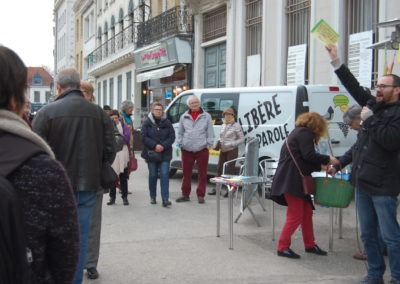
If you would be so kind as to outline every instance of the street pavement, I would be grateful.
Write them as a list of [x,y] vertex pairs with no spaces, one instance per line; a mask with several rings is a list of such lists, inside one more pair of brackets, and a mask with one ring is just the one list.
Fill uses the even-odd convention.
[[[101,247],[98,269],[100,276],[97,280],[88,280],[85,274],[84,283],[97,284],[111,283],[116,284],[167,284],[194,283],[211,284],[228,283],[232,284],[285,283],[356,283],[366,275],[366,262],[355,260],[351,257],[358,249],[354,204],[343,210],[343,227],[342,238],[338,239],[338,214],[334,214],[334,232],[333,251],[326,256],[321,256],[305,253],[300,230],[296,232],[292,240],[292,249],[301,255],[301,259],[295,260],[276,256],[277,241],[272,241],[271,210],[271,200],[265,200],[267,211],[263,211],[255,199],[252,203],[253,210],[261,224],[261,228],[257,226],[249,212],[245,211],[238,223],[234,225],[234,250],[229,250],[228,217],[228,205],[226,197],[221,200],[221,236],[216,238],[216,196],[206,196],[206,204],[199,204],[195,195],[196,175],[193,175],[193,184],[190,202],[176,203],[175,199],[180,196],[180,185],[183,174],[179,171],[170,181],[170,199],[173,205],[169,208],[162,208],[159,187],[156,206],[151,204],[147,184],[147,165],[136,152],[139,163],[139,169],[131,175],[129,182],[129,206],[124,206],[119,196],[114,206],[107,206],[108,195],[104,195]],[[329,244],[329,215],[330,209],[317,206],[314,215],[314,225],[317,244],[322,248],[328,250]],[[275,205],[276,237],[278,238],[285,216],[285,207]],[[239,199],[235,204],[234,213],[235,218],[239,213]],[[385,275],[386,282],[390,279],[389,271]],[[208,189],[212,188],[214,184],[208,183]]]

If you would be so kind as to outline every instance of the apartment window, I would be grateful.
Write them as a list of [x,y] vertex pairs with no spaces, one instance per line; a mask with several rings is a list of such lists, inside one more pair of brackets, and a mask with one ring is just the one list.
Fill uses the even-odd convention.
[[107,80],[104,80],[103,83],[103,105],[106,105],[107,103]]
[[[98,97],[97,101],[100,103],[101,95],[101,83],[100,81],[97,85],[97,99]],[[105,103],[103,100],[103,105],[105,105]]]
[[110,101],[110,105],[113,109],[114,103],[114,78],[110,78],[109,81],[109,93]]
[[117,106],[119,106],[121,104],[122,100],[122,75],[119,75],[117,78],[117,98],[118,96],[117,102]]
[[220,37],[225,36],[226,34],[227,17],[226,14],[226,6],[223,6],[219,8],[212,11],[203,15],[203,41],[207,41]]
[[[374,40],[378,38],[378,29],[377,25],[379,21],[378,17],[379,7],[379,0],[352,0],[347,2],[347,10],[346,8],[347,16],[346,15],[347,23],[347,35],[368,31],[372,31]],[[378,49],[373,50],[372,75],[372,79],[373,83],[372,86],[376,82],[378,74]]]
[[262,34],[262,0],[246,0],[246,52],[248,56],[250,55],[261,54]]
[[35,74],[32,79],[32,85],[42,85],[43,82],[42,77],[41,75],[37,74]]
[[126,92],[127,92],[126,96],[127,100],[130,100],[131,99],[132,87],[132,72],[127,72],[126,75]]
[[34,102],[40,102],[40,92],[38,91],[34,91]]
[[47,102],[50,100],[51,96],[51,92],[50,91],[46,91],[45,93],[46,101]]
[[288,46],[293,46],[303,44],[307,44],[309,47],[310,22],[310,12],[311,0],[288,0],[286,9],[288,24]]

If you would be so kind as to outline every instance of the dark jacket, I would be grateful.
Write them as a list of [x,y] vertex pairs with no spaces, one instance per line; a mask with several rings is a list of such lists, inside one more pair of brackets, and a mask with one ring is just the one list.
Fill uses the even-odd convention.
[[171,123],[168,119],[162,118],[157,124],[151,113],[148,116],[147,120],[143,123],[141,132],[143,145],[144,144],[141,156],[147,161],[148,157],[148,150],[154,150],[156,145],[160,144],[164,147],[164,151],[162,153],[162,161],[170,161],[172,158],[172,145],[175,140],[175,132],[173,127]]
[[[277,170],[274,176],[271,188],[271,196],[273,200],[283,205],[287,205],[287,204],[282,194],[290,194],[304,199],[311,200],[308,195],[304,195],[302,185],[301,177],[299,171],[296,166],[291,157],[285,142],[284,142],[281,149]],[[321,170],[321,164],[325,165],[329,163],[330,158],[329,156],[316,153],[314,142],[314,136],[311,130],[306,127],[297,127],[288,135],[288,144],[301,170],[303,175],[311,175],[312,172]]]
[[[0,130],[0,159],[1,175],[5,174],[18,195],[23,221],[22,225],[26,236],[27,247],[32,251],[33,261],[30,266],[31,270],[31,283],[71,283],[75,274],[79,253],[79,232],[75,199],[66,173],[62,165],[43,151],[37,151],[38,146],[26,139]],[[22,267],[18,267],[19,275],[23,272]],[[13,253],[17,253],[12,247],[8,247]],[[17,281],[8,283],[26,283]],[[0,209],[5,210],[4,203]]]
[[33,122],[33,130],[46,140],[53,150],[57,158],[65,167],[70,178],[74,191],[96,191],[100,189],[100,173],[102,162],[105,161],[112,163],[115,157],[115,141],[113,133],[112,121],[100,107],[85,100],[80,90],[72,89],[60,95],[53,103],[49,104],[41,109],[36,116]]
[[375,114],[364,121],[360,130],[357,149],[353,154],[353,162],[352,173],[355,179],[355,186],[360,190],[375,195],[384,195],[397,196],[400,192],[400,188],[398,185],[400,181],[400,165],[399,161],[400,145],[400,102],[392,103],[376,103],[375,97],[371,95],[368,89],[363,88],[345,65],[341,65],[340,68],[335,71],[341,82],[358,103],[362,106],[367,105]]
[[[336,171],[342,170],[343,168],[352,163],[353,159],[353,155],[354,157],[357,150],[358,152],[358,142],[359,134],[358,132],[356,141],[351,147],[351,148],[346,151],[339,159],[340,164],[333,165],[335,166]],[[355,185],[355,175],[350,175],[350,182],[354,187]]]

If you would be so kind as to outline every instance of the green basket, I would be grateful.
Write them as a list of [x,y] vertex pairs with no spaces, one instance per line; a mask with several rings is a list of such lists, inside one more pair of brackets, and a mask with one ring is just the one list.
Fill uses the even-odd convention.
[[314,197],[315,203],[324,206],[340,208],[344,208],[348,206],[353,198],[354,194],[354,187],[347,181],[339,178],[321,177],[315,177],[316,193]]

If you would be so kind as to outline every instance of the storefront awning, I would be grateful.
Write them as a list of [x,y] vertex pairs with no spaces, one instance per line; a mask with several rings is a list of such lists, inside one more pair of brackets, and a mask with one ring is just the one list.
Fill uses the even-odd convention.
[[137,82],[141,82],[146,81],[152,79],[157,79],[171,76],[174,72],[175,65],[171,66],[166,67],[146,72],[141,73],[136,76],[136,80]]

